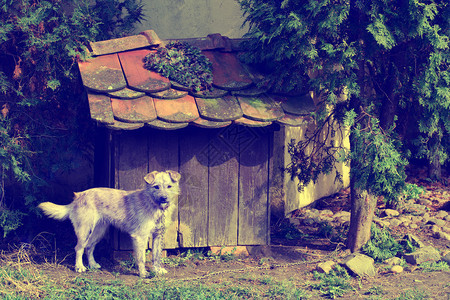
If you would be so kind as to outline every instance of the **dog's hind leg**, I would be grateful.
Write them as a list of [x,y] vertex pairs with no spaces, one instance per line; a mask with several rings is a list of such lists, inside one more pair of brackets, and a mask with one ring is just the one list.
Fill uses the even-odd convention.
[[95,260],[93,255],[95,248],[97,244],[102,238],[103,237],[105,232],[108,227],[108,224],[100,221],[96,225],[93,231],[90,235],[86,246],[86,254],[88,258],[89,267],[93,269],[97,269],[101,268],[100,264],[98,264]]
[[85,272],[86,268],[83,263],[83,254],[90,238],[94,230],[95,226],[95,222],[88,222],[87,223],[85,219],[84,222],[79,222],[77,223],[73,222],[74,228],[77,238],[77,244],[75,247],[76,256],[75,267],[75,272]]

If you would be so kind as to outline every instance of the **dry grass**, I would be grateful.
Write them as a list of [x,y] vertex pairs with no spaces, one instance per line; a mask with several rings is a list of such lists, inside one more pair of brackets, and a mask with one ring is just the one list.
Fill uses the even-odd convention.
[[[46,237],[51,234],[43,232],[39,234],[29,243],[24,243],[19,246],[11,247],[8,250],[0,252],[0,296],[23,295],[33,298],[38,298],[43,295],[46,288],[49,284],[49,279],[40,272],[43,268],[56,270],[65,259],[58,261],[56,253],[51,246],[50,239]],[[53,251],[52,261],[48,261],[49,253]],[[42,261],[36,264],[36,259]]]

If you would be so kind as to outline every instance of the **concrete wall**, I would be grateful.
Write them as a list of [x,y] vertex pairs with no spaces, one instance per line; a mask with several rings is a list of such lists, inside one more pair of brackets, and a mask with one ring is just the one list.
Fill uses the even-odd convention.
[[161,39],[202,37],[212,33],[218,33],[231,38],[239,38],[248,31],[246,29],[242,29],[241,26],[243,22],[242,13],[239,5],[236,0],[142,0],[145,7],[145,13],[147,20],[139,24],[136,31],[139,32],[149,29],[153,29]]
[[[333,172],[326,175],[321,175],[315,184],[311,183],[305,187],[302,192],[298,192],[298,179],[291,180],[290,175],[285,172],[284,177],[285,204],[284,211],[286,216],[295,210],[304,207],[321,198],[334,194],[344,187],[349,186],[350,180],[349,173],[350,169],[347,165],[340,163],[337,168],[343,177],[343,184],[339,183],[339,181],[335,181],[335,173]],[[284,140],[286,145],[293,139],[298,140],[305,135],[305,131],[308,125],[298,127],[287,127],[284,132]],[[290,161],[290,156],[286,147],[284,150],[284,161],[285,167]],[[344,136],[343,143],[345,147],[350,147],[349,143],[348,134],[346,133],[348,135]],[[341,140],[337,134],[335,135],[336,144],[338,144]]]

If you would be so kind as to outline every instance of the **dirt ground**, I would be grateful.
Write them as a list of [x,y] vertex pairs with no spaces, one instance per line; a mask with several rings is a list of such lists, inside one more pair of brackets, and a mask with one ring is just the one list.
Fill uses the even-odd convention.
[[[258,282],[265,278],[271,278],[279,282],[288,281],[303,289],[311,295],[310,299],[322,299],[321,293],[310,286],[314,283],[313,273],[318,263],[330,260],[337,261],[349,254],[344,248],[343,243],[333,242],[325,238],[290,238],[290,239],[274,234],[270,246],[252,249],[250,256],[240,257],[224,260],[219,258],[215,259],[198,259],[194,258],[181,262],[176,259],[183,256],[176,252],[169,252],[168,257],[173,263],[165,265],[168,273],[163,279],[166,284],[183,281],[188,282],[196,281],[208,285],[232,282],[236,284]],[[428,299],[450,299],[450,273],[445,271],[427,272],[409,265],[400,275],[391,273],[380,265],[376,265],[378,269],[378,275],[370,278],[352,278],[351,283],[354,288],[339,299],[394,299],[406,291],[417,290],[428,294]],[[98,248],[99,263],[103,266],[102,270],[79,274],[73,271],[74,252],[69,248],[55,252],[52,246],[44,243],[35,242],[35,245],[40,245],[43,252],[39,253],[39,246],[32,260],[47,277],[57,284],[64,286],[64,283],[76,277],[85,277],[94,278],[104,281],[119,279],[127,284],[133,284],[140,280],[135,269],[127,266],[126,262],[113,261],[110,257],[101,256],[102,246]],[[402,228],[391,228],[394,234],[414,233],[425,243],[433,246],[443,252],[450,250],[450,242],[433,238],[431,233],[423,229],[414,230]],[[438,183],[421,182],[416,182],[426,187],[428,191],[432,191],[432,197],[442,197],[450,192],[449,181]],[[330,206],[341,206],[333,209],[348,209],[348,201],[346,191],[328,198],[325,202]],[[383,295],[376,298],[371,298],[370,290],[383,290]],[[273,232],[277,233],[284,222],[273,224]],[[314,231],[314,228],[299,228],[300,232]],[[162,279],[145,279],[149,283]],[[435,212],[439,207],[429,206]],[[48,246],[53,249],[43,249]]]

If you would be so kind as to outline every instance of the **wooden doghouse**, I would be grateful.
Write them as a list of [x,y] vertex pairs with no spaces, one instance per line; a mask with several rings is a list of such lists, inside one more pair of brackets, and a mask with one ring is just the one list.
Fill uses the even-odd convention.
[[[249,245],[263,245],[269,243],[271,188],[274,172],[282,172],[273,166],[274,154],[274,132],[285,126],[299,126],[305,122],[303,116],[314,107],[312,99],[307,95],[290,96],[269,94],[255,85],[256,77],[238,60],[239,40],[232,40],[217,34],[204,38],[180,40],[200,48],[212,63],[214,92],[207,94],[197,93],[144,68],[142,58],[165,42],[160,41],[154,32],[149,30],[135,36],[99,42],[91,44],[92,58],[78,64],[87,92],[92,119],[97,123],[96,168],[97,185],[129,190],[142,188],[144,175],[153,170],[176,170],[182,174],[181,191],[176,212],[171,216],[173,222],[166,232],[164,248]],[[132,245],[125,234],[115,232],[114,236],[115,250],[130,250]]]

